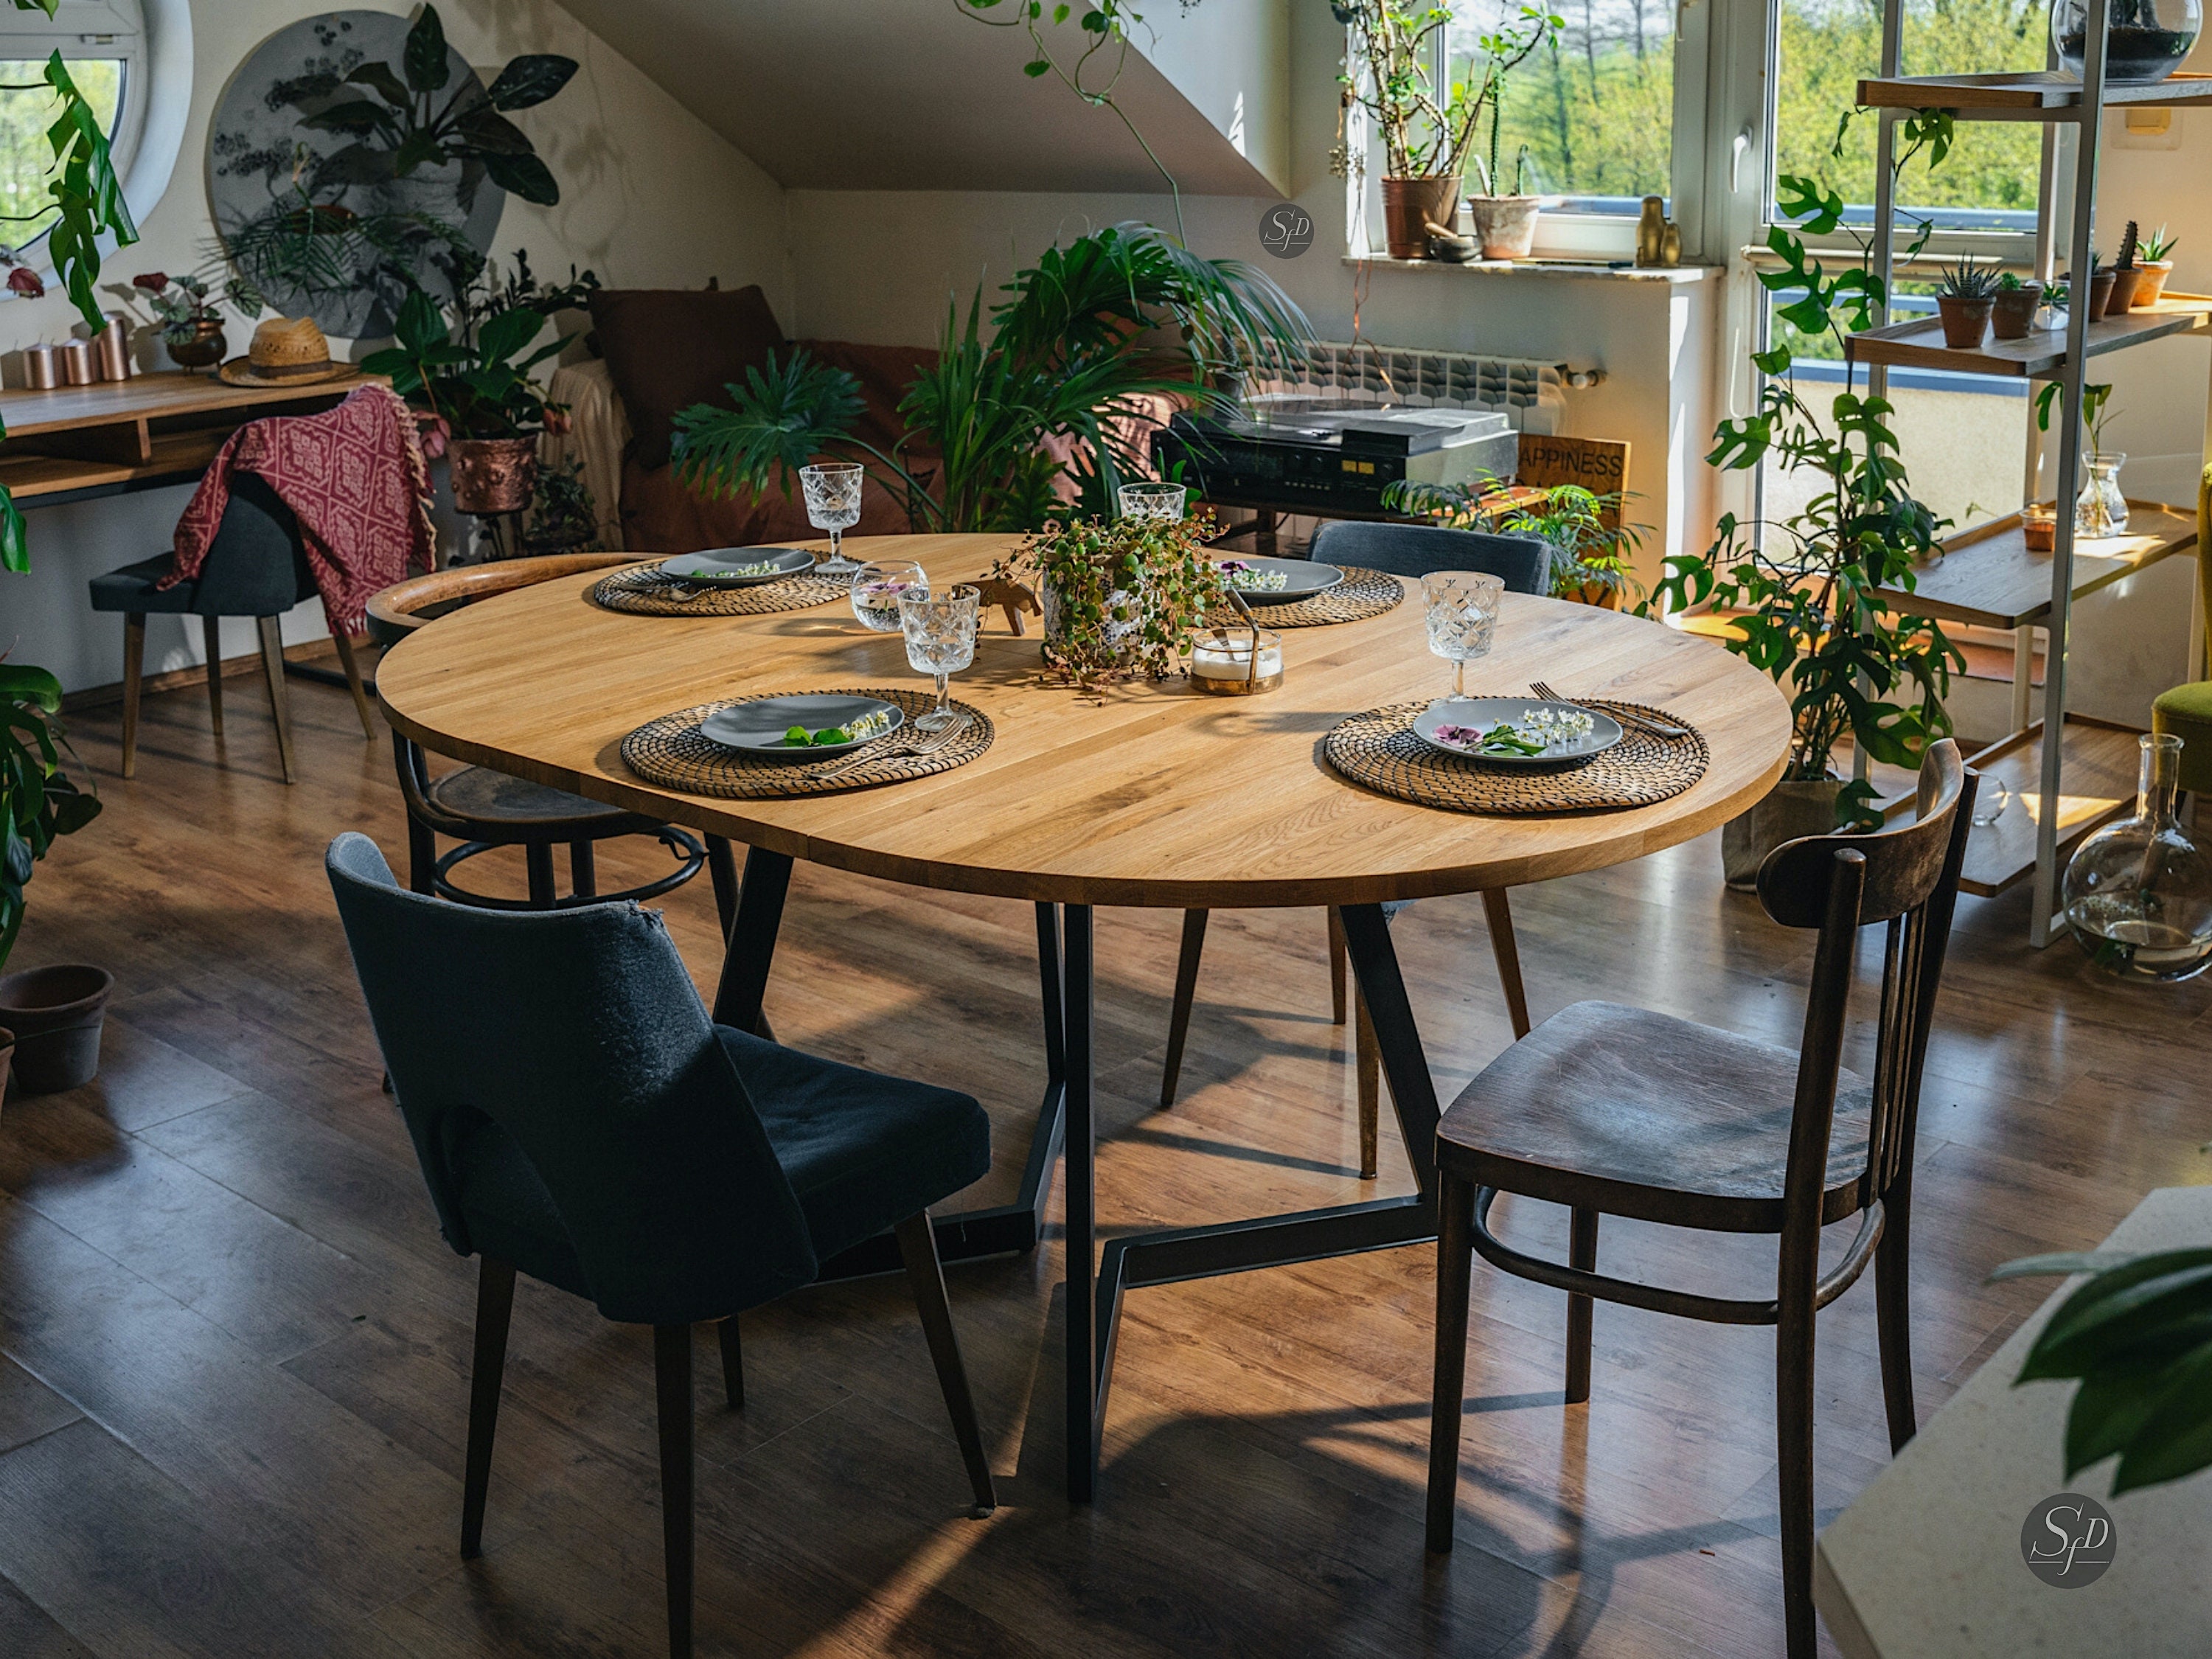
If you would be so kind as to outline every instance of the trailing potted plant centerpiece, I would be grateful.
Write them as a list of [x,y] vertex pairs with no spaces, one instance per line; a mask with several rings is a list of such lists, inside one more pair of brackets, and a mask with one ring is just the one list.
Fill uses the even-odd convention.
[[1996,277],[1990,319],[1990,331],[1994,338],[2008,340],[2025,339],[2033,331],[2035,319],[2043,300],[2042,284],[2033,280],[2026,281],[2008,270]]
[[1165,678],[1179,671],[1207,616],[1231,605],[1222,568],[1205,550],[1217,527],[1210,514],[1178,520],[1124,516],[1110,523],[1096,518],[1050,524],[989,571],[989,580],[1018,583],[1037,593],[1044,614],[1042,658],[1062,679],[1088,691],[1121,678]]
[[2174,268],[2172,255],[2176,240],[2169,235],[2166,226],[2163,224],[2142,245],[2137,262],[2142,273],[2134,296],[2134,308],[2143,309],[2157,306]]
[[424,289],[416,286],[399,311],[395,345],[363,358],[363,369],[391,376],[394,390],[420,405],[430,417],[428,451],[450,454],[454,503],[460,512],[483,516],[520,512],[530,504],[535,485],[539,433],[566,430],[567,410],[548,398],[544,386],[530,373],[568,343],[565,337],[538,345],[551,313],[586,304],[599,279],[587,271],[557,287],[536,283],[526,257],[518,252],[515,271],[502,282],[487,261],[455,261],[453,317],[450,320]]
[[1437,91],[1432,76],[1442,34],[1452,20],[1451,8],[1395,0],[1333,0],[1333,13],[1351,32],[1351,49],[1340,82],[1379,126],[1385,156],[1382,192],[1387,252],[1392,258],[1423,258],[1432,223],[1449,234],[1455,222],[1467,157],[1486,109],[1494,103],[1507,75],[1563,27],[1563,21],[1539,6],[1523,4],[1517,19],[1478,41],[1484,61],[1480,75]]
[[1977,349],[1981,345],[1990,322],[1998,283],[1994,267],[1977,265],[1970,257],[1945,270],[1936,298],[1946,346],[1953,349]]
[[[1765,462],[1819,478],[1806,509],[1780,523],[1722,517],[1719,537],[1705,552],[1669,556],[1656,595],[1678,611],[1711,602],[1732,624],[1722,643],[1771,676],[1790,696],[1794,732],[1785,770],[1772,795],[1723,830],[1723,867],[1731,887],[1750,888],[1765,854],[1784,841],[1851,823],[1874,827],[1871,782],[1839,781],[1833,763],[1845,738],[1873,762],[1915,769],[1927,744],[1952,730],[1943,700],[1963,656],[1935,620],[1896,611],[1877,593],[1912,591],[1915,563],[1936,553],[1942,521],[1911,494],[1886,399],[1859,392],[1846,338],[1884,318],[1889,297],[1863,242],[1861,263],[1832,273],[1808,253],[1806,237],[1827,239],[1845,229],[1844,199],[1810,178],[1782,175],[1777,201],[1796,226],[1774,225],[1767,238],[1779,268],[1759,275],[1770,292],[1798,295],[1774,313],[1798,337],[1828,340],[1847,368],[1844,389],[1819,410],[1792,376],[1795,355],[1787,337],[1752,359],[1765,377],[1755,413],[1719,423],[1709,465],[1745,471]],[[1898,123],[1899,170],[1924,149],[1948,150],[1952,118],[1927,111]],[[1923,248],[1933,227],[1924,222],[1906,258]]]
[[[87,965],[60,964],[9,974],[3,971],[23,923],[27,882],[56,838],[82,828],[101,810],[98,797],[80,788],[62,768],[69,750],[58,715],[63,691],[57,678],[46,669],[0,663],[0,1049],[12,1047],[14,1082],[23,1092],[46,1092],[77,1086],[96,1073],[104,1008],[114,982],[106,969]],[[5,1088],[7,1066],[0,1061],[0,1089]]]

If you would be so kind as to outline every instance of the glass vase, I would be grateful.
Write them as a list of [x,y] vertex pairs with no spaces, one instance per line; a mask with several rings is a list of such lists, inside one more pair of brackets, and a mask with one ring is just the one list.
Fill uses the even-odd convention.
[[[2172,74],[2190,55],[2202,27],[2201,0],[2132,0],[2112,8],[2107,31],[2106,73],[2109,82],[2138,83],[2159,81]],[[2052,43],[2063,70],[2078,79],[2082,73],[2088,8],[2085,0],[2053,0],[2051,21]]]
[[2078,538],[2101,538],[2122,535],[2129,523],[2129,507],[2119,486],[2118,473],[2127,457],[2123,452],[2086,456],[2083,464],[2088,475],[2076,503],[2075,532]]
[[2063,915],[2075,936],[2097,965],[2117,976],[2159,981],[2189,979],[2212,964],[2212,863],[2177,819],[2175,808],[2182,738],[2165,733],[2141,737],[2141,772],[2135,815],[2097,832],[2082,843],[2068,866],[2063,882]]

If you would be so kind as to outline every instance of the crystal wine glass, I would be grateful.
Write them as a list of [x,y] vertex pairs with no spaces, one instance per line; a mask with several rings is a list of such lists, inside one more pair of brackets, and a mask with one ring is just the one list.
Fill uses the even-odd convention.
[[1181,484],[1148,482],[1121,485],[1117,492],[1117,503],[1121,518],[1165,522],[1180,522],[1185,515],[1187,487]]
[[808,465],[800,469],[799,476],[809,522],[815,528],[828,532],[831,541],[830,556],[818,567],[824,574],[848,574],[856,570],[857,564],[842,555],[841,534],[859,522],[865,469],[856,463],[835,463]]
[[1452,701],[1465,700],[1464,672],[1466,661],[1488,654],[1504,586],[1502,578],[1486,574],[1446,571],[1431,573],[1421,579],[1426,605],[1426,627],[1430,652],[1455,664]]
[[897,604],[909,665],[917,672],[934,675],[937,696],[936,708],[914,720],[915,728],[924,732],[941,732],[965,723],[966,715],[950,708],[949,674],[965,669],[973,662],[981,605],[981,590],[964,585],[940,592],[925,591],[902,594]]
[[856,618],[869,629],[883,632],[899,631],[902,627],[898,601],[908,593],[921,594],[928,591],[928,580],[921,567],[909,561],[889,561],[861,564],[854,574],[849,601]]

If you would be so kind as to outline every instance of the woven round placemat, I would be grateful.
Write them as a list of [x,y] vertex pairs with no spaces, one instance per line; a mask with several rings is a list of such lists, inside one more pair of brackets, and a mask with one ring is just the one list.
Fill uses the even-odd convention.
[[[1361,568],[1344,566],[1344,580],[1334,587],[1308,599],[1272,605],[1262,603],[1258,596],[1246,594],[1246,600],[1261,626],[1271,629],[1288,629],[1352,622],[1383,614],[1402,602],[1406,590],[1397,577]],[[1243,620],[1231,609],[1209,616],[1208,623],[1235,627]]]
[[860,750],[813,763],[751,757],[704,738],[699,727],[712,714],[758,697],[726,699],[662,716],[632,731],[621,743],[622,759],[636,775],[649,783],[698,795],[723,799],[771,799],[822,794],[915,779],[953,769],[984,754],[994,738],[994,723],[981,710],[956,699],[951,706],[969,715],[969,724],[944,746],[926,756],[901,756],[895,750],[916,735],[910,722],[935,706],[933,694],[884,688],[832,688],[819,695],[866,696],[894,703],[904,711],[908,723],[889,740],[887,757],[850,764]]
[[850,577],[815,574],[798,575],[749,587],[711,588],[688,599],[678,597],[665,588],[645,584],[641,578],[657,568],[658,562],[627,568],[603,578],[588,591],[592,600],[604,608],[629,614],[662,616],[731,616],[769,614],[805,609],[849,597]]
[[[1349,780],[1399,799],[1458,811],[1496,815],[1534,815],[1638,807],[1667,799],[1691,787],[1706,771],[1710,752],[1703,736],[1692,730],[1686,738],[1663,739],[1624,722],[1622,742],[1583,764],[1535,769],[1491,764],[1473,757],[1462,759],[1435,750],[1413,733],[1412,726],[1430,704],[1421,702],[1392,705],[1350,717],[1332,728],[1324,740],[1324,755],[1333,769]],[[1634,703],[1591,699],[1583,706],[1610,713],[1644,714],[1678,726],[1686,723],[1656,708]]]

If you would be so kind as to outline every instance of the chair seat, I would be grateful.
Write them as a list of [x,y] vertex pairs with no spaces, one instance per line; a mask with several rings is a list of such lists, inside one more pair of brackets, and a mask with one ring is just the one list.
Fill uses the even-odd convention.
[[2201,681],[2174,687],[2160,695],[2154,702],[2153,731],[2179,737],[2184,740],[2179,761],[2179,787],[2193,793],[2212,793],[2212,681]]
[[[1645,1010],[1590,1000],[1562,1010],[1501,1054],[1458,1097],[1438,1126],[1438,1163],[1449,1171],[1503,1191],[1668,1224],[1729,1231],[1780,1232],[1784,1220],[1783,1191],[1798,1060],[1796,1052]],[[1847,1070],[1841,1073],[1823,1206],[1824,1223],[1858,1211],[1866,1161],[1868,1085]]]
[[[988,1173],[990,1163],[988,1117],[972,1096],[873,1073],[806,1054],[726,1027],[717,1029],[804,1212],[817,1260],[824,1261],[962,1189]],[[462,1139],[453,1153],[460,1207],[475,1250],[513,1262],[523,1273],[587,1298],[593,1294],[552,1200],[518,1142],[486,1118]],[[739,1310],[701,1310],[702,1319]]]
[[485,768],[465,766],[431,779],[422,794],[433,809],[483,830],[471,838],[593,839],[654,831],[657,822],[615,806]]
[[163,592],[155,585],[170,572],[173,556],[166,553],[118,568],[91,579],[88,584],[91,607],[95,611],[149,614],[194,614],[199,584],[195,580],[185,581]]

